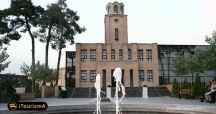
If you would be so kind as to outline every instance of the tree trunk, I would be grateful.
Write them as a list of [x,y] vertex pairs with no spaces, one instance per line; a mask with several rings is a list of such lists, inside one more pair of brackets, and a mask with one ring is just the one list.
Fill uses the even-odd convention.
[[59,49],[58,58],[57,67],[56,80],[56,85],[58,85],[59,73],[60,66],[60,62],[61,58],[62,48]]
[[35,79],[32,79],[32,93],[35,93]]
[[51,38],[51,33],[52,25],[49,26],[49,27],[47,39],[46,43],[45,54],[45,68],[48,68],[48,59],[49,49],[49,45]]
[[[35,44],[34,37],[31,31],[31,28],[29,24],[28,19],[26,16],[25,18],[27,30],[30,36],[32,44],[32,64],[31,71],[32,73],[35,69]],[[34,94],[35,90],[35,81],[36,80],[32,79],[32,85],[33,83],[32,87],[32,91]]]
[[30,36],[32,43],[32,70],[34,70],[35,66],[35,44],[34,37],[31,31],[31,28],[28,21],[27,17],[25,17],[26,24],[27,30]]
[[33,37],[31,37],[32,41],[32,68],[34,71],[35,67],[35,42]]

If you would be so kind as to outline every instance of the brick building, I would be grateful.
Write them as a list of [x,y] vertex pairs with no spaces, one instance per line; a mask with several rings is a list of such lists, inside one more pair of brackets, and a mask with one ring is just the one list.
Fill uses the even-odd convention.
[[145,85],[152,86],[159,86],[159,72],[158,57],[157,44],[154,43],[150,44],[128,43],[127,15],[124,14],[124,4],[118,2],[108,3],[107,8],[107,13],[105,16],[105,43],[76,43],[76,53],[74,61],[75,67],[75,87],[93,87],[94,85],[95,77],[97,73],[100,73],[102,78],[102,83],[101,81],[103,87],[109,86],[114,86],[114,80],[112,76],[113,71],[117,67],[121,67],[123,75],[123,82],[126,87],[137,87]]
[[[175,64],[177,53],[190,53],[197,49],[207,49],[207,45],[163,45],[155,43],[128,43],[128,35],[127,16],[124,12],[124,4],[117,2],[113,2],[107,4],[106,8],[107,12],[105,16],[104,24],[105,24],[105,43],[76,43],[76,52],[66,52],[66,82],[68,86],[77,88],[82,87],[94,87],[95,78],[97,73],[101,74],[102,79],[101,83],[103,87],[111,86],[115,85],[112,75],[115,68],[118,67],[122,68],[122,73],[123,77],[122,81],[126,87],[141,87],[145,85],[152,87],[159,86],[159,84],[167,84],[172,83],[173,79],[182,80],[186,80],[191,81],[194,77],[187,75],[181,76],[175,73]],[[203,81],[208,81],[214,77],[207,74],[210,74],[207,72],[202,75]]]

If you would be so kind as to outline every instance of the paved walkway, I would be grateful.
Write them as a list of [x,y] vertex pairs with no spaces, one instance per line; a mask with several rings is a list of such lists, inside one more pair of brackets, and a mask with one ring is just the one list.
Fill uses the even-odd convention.
[[[157,98],[151,98],[147,99],[139,98],[127,98],[122,102],[121,107],[124,108],[132,108],[136,109],[140,108],[141,110],[142,108],[157,109],[170,110],[183,111],[181,110],[188,111],[207,112],[209,112],[213,114],[216,114],[216,104],[212,104],[199,102],[199,100],[193,100],[179,99],[168,97],[159,97]],[[70,107],[80,106],[84,105],[95,106],[96,100],[95,98],[68,98],[64,99],[56,98],[44,98],[46,99],[41,99],[31,100],[34,101],[40,101],[47,102],[48,105],[51,109],[51,107],[55,107],[55,109],[59,107],[59,109],[66,106],[72,106]],[[0,112],[4,110],[7,110],[7,104],[0,104]],[[116,106],[109,102],[103,102],[103,105],[106,106]]]

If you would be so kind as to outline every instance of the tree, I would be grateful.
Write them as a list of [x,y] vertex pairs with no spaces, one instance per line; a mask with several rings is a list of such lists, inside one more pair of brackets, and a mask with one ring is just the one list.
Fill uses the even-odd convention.
[[193,84],[193,79],[194,75],[198,73],[202,73],[204,72],[206,67],[205,60],[205,52],[200,50],[194,50],[194,52],[184,56],[178,56],[176,62],[176,70],[177,74],[183,74],[181,75],[190,74],[192,75],[192,82]]
[[192,94],[194,97],[198,97],[202,96],[205,92],[206,90],[205,86],[202,86],[202,83],[199,75],[197,75],[195,79],[195,82],[192,87]]
[[51,41],[57,39],[56,33],[55,32],[57,31],[55,31],[58,26],[59,26],[59,21],[60,23],[59,18],[60,20],[59,16],[61,12],[61,11],[60,7],[56,4],[52,4],[48,6],[46,11],[43,13],[42,17],[39,22],[39,23],[41,27],[38,31],[37,33],[40,38],[39,40],[46,43],[45,52],[45,67],[48,67],[48,60],[49,46]]
[[16,31],[14,31],[8,27],[8,23],[6,19],[5,18],[5,12],[4,12],[0,10],[0,34],[1,36],[0,41],[0,45],[2,48],[3,44],[9,44],[10,40],[17,40],[21,37],[20,36]]
[[206,37],[206,42],[210,45],[206,53],[206,64],[208,64],[207,68],[208,70],[212,70],[216,71],[216,31],[213,32],[211,37],[207,36]]
[[180,89],[178,81],[175,79],[174,78],[172,89],[172,95],[174,96],[178,96],[180,91],[178,90]]
[[16,101],[17,99],[16,91],[13,86],[14,86],[14,81],[11,80],[6,78],[7,79],[1,79],[0,82],[0,86],[1,84],[0,88],[1,92],[0,93],[0,102],[3,102]]
[[54,81],[56,80],[55,75],[55,71],[49,68],[50,67],[46,68],[44,64],[40,64],[39,60],[35,65],[35,69],[34,70],[30,70],[32,69],[32,66],[29,66],[25,64],[22,65],[21,68],[22,73],[29,77],[33,80],[33,83],[32,88],[34,93],[37,94],[37,93],[39,86],[36,85],[42,83],[42,85],[45,85],[46,82],[50,82],[54,80]]
[[53,76],[55,73],[55,71],[49,68],[46,68],[44,64],[40,64],[39,60],[35,65],[35,70],[33,71],[31,70],[31,66],[29,66],[25,64],[24,63],[21,67],[22,74],[23,73],[27,76],[28,76],[32,79],[33,79],[38,82],[42,82],[44,85],[46,81],[47,82],[51,80],[53,80],[56,78],[53,78]]
[[[58,79],[59,72],[62,49],[66,47],[65,44],[66,42],[70,42],[70,44],[74,44],[74,37],[78,32],[79,34],[85,31],[85,29],[84,27],[80,27],[78,23],[79,19],[80,19],[76,12],[75,12],[67,7],[66,2],[66,0],[59,0],[56,4],[58,7],[59,15],[58,13],[59,20],[57,21],[59,21],[57,26],[53,28],[55,35],[54,33],[55,38],[52,42],[52,48],[58,50],[58,54],[57,71],[56,75],[57,79]],[[57,80],[56,84],[58,84],[58,80]]]
[[0,14],[1,20],[0,24],[3,25],[0,30],[1,32],[1,34],[6,34],[6,40],[13,39],[19,40],[18,39],[22,36],[19,34],[24,33],[28,33],[31,39],[32,49],[32,66],[34,70],[35,62],[35,42],[34,38],[36,38],[37,37],[33,35],[32,29],[33,27],[37,27],[39,18],[40,18],[44,10],[39,6],[34,6],[31,0],[11,0],[11,3],[10,8],[6,9],[0,11],[1,12]]
[[[59,38],[61,37],[72,37],[66,39],[69,40],[73,45],[73,37],[77,32],[80,33],[83,31],[83,28],[82,28],[75,22],[79,20],[79,18],[75,12],[67,7],[66,2],[66,0],[60,0],[56,3],[54,3],[50,5],[48,5],[47,10],[43,14],[41,19],[39,23],[41,27],[38,32],[40,37],[40,41],[46,43],[45,52],[45,66],[48,67],[48,62],[49,62],[48,58],[49,48],[50,43],[52,43],[52,47],[56,47],[60,43],[56,44],[56,42],[62,42],[59,40],[63,38]],[[64,32],[61,36],[61,31],[65,31]],[[62,51],[58,52],[61,53],[61,52]],[[53,46],[54,44],[55,46]],[[63,47],[65,47],[64,45]]]

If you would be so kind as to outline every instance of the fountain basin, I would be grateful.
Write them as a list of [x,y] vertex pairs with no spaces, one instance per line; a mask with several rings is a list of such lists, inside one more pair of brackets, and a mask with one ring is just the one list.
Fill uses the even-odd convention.
[[[204,111],[192,110],[192,109],[190,110],[182,108],[183,109],[177,108],[179,107],[173,108],[174,107],[168,108],[170,107],[165,108],[164,106],[156,106],[147,105],[149,106],[143,105],[126,104],[122,104],[120,109],[122,113],[123,114],[215,114],[215,112],[208,111],[202,110]],[[91,104],[87,105],[83,105],[59,106],[53,106],[49,107],[47,111],[37,112],[30,112],[18,111],[12,112],[6,111],[1,114],[95,114],[96,106]],[[106,103],[101,105],[102,114],[115,114],[115,106],[109,103]]]

